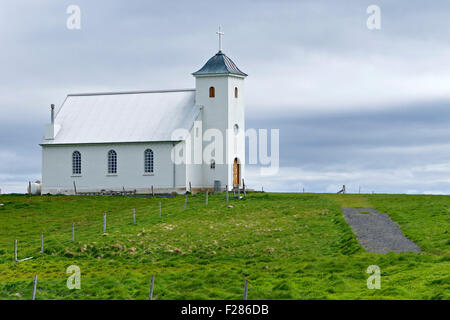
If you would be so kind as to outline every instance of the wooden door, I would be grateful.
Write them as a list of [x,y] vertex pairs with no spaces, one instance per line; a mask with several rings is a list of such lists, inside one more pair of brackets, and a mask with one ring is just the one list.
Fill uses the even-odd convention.
[[240,184],[240,165],[237,158],[234,159],[233,168],[233,185],[235,186],[239,186]]

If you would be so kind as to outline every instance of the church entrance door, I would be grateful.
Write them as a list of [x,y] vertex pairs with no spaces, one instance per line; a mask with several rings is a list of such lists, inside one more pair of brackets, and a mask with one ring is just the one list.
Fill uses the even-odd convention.
[[233,168],[233,184],[235,187],[239,187],[240,183],[240,166],[239,162],[237,158],[234,159]]

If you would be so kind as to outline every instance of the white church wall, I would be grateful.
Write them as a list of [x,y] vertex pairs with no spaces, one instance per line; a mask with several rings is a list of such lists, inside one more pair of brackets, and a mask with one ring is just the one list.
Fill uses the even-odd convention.
[[[225,138],[228,125],[228,82],[227,77],[221,76],[209,76],[205,77],[196,77],[196,103],[203,106],[203,132],[211,128],[220,130],[224,138]],[[202,183],[205,187],[212,188],[214,187],[214,180],[219,180],[222,186],[230,185],[228,174],[228,165],[225,160],[225,152],[223,155],[223,159],[216,159],[216,165],[215,169],[210,169],[210,157],[207,157],[204,162],[202,168]],[[215,87],[215,97],[213,98],[209,97],[209,87]],[[209,143],[210,142],[203,142],[203,151]]]
[[[186,166],[186,188],[189,189],[189,181],[191,184],[193,191],[203,189],[203,175],[202,171],[203,169],[202,158],[198,159],[194,159],[195,155],[201,156],[202,148],[202,136],[203,132],[202,127],[202,111],[197,118],[190,132],[191,141],[190,143],[191,155],[190,153],[191,158],[189,162]],[[198,140],[201,143],[197,143]]]
[[[173,163],[171,159],[172,142],[159,142],[157,143],[135,143],[113,144],[72,145],[62,146],[43,146],[42,193],[54,193],[74,194],[73,182],[75,181],[78,192],[97,192],[104,190],[120,191],[124,188],[129,191],[134,189],[139,193],[149,193],[153,184],[155,192],[167,192],[173,190]],[[186,183],[186,170],[184,165],[176,165],[175,170],[175,184],[178,192],[184,192]],[[144,151],[149,148],[154,152],[154,174],[144,174]],[[117,174],[107,174],[107,154],[109,150],[115,150],[117,154]],[[79,151],[81,155],[81,175],[72,175],[72,155],[73,151]]]
[[[240,185],[245,175],[245,144],[244,81],[243,77],[227,76],[200,76],[196,77],[196,103],[203,106],[203,131],[212,128],[220,130],[224,138],[224,144],[227,133],[227,129],[233,140],[231,148],[224,147],[223,158],[220,162],[216,158],[216,168],[211,170],[209,161],[205,161],[202,169],[203,185],[213,188],[215,179],[220,181],[223,188],[225,185],[232,186],[233,182],[233,160],[236,156],[241,164],[241,174]],[[209,98],[209,89],[211,86],[215,88],[215,98]],[[235,137],[233,128],[236,123],[239,127],[239,135]],[[234,88],[238,87],[238,98],[235,98]],[[204,142],[203,147],[204,148],[211,142]]]
[[[229,154],[231,163],[237,157],[241,163],[240,170],[240,175],[241,175],[239,183],[242,185],[242,179],[245,179],[245,165],[246,161],[245,154],[245,94],[244,79],[236,77],[228,77],[228,94],[229,98],[228,121],[228,127],[230,128],[230,132],[233,137],[233,144],[232,149]],[[233,167],[230,165],[228,173],[229,178],[232,182],[233,176]],[[237,135],[234,129],[235,124],[239,125]],[[235,99],[235,88],[238,88],[238,97]]]

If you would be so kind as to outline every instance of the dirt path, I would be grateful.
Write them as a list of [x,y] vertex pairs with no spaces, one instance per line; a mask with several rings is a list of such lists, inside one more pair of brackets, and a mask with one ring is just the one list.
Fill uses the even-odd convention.
[[385,213],[378,213],[374,208],[342,208],[346,220],[350,225],[357,236],[358,242],[369,252],[383,253],[392,252],[421,252],[420,248],[413,242],[405,237],[397,224],[393,221]]

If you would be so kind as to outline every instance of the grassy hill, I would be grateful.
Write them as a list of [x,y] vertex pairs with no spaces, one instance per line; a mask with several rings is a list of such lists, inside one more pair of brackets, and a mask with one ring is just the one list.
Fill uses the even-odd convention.
[[[45,196],[3,195],[0,198],[0,249],[0,299],[30,299],[33,275],[38,274],[37,299],[147,299],[151,274],[155,276],[154,299],[243,299],[244,273],[250,274],[248,299],[450,299],[450,196],[370,195],[290,194],[249,193],[246,200],[230,200],[231,208],[227,208],[224,194],[210,195],[209,204],[205,207],[205,194],[189,196],[187,210],[183,211],[184,195],[168,198],[72,196]],[[361,207],[372,206],[380,212],[385,212],[400,225],[402,231],[422,249],[422,253],[381,254],[367,253],[358,244],[355,237],[343,217],[341,207]],[[378,265],[381,269],[381,290],[369,290],[365,284],[369,275],[365,272],[369,265]],[[81,290],[70,290],[65,286],[69,275],[65,271],[70,264],[81,267]],[[35,257],[14,267],[14,239],[18,240],[18,258]],[[107,212],[107,232],[103,234],[103,212]],[[40,253],[40,233],[44,233],[44,253]],[[158,201],[162,202],[162,218],[158,216]],[[72,223],[75,223],[75,241],[72,242]],[[136,210],[136,226],[132,219],[132,208]]]

